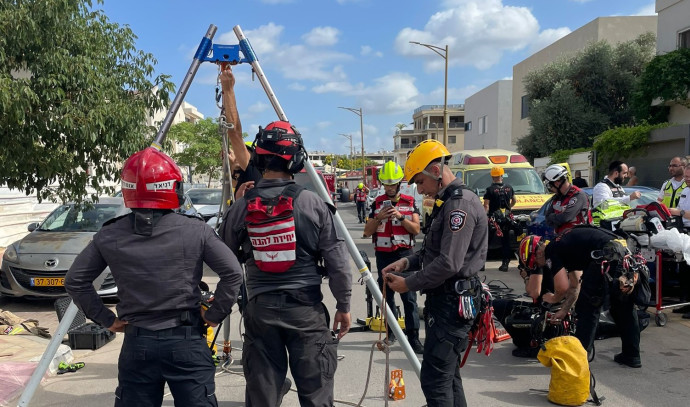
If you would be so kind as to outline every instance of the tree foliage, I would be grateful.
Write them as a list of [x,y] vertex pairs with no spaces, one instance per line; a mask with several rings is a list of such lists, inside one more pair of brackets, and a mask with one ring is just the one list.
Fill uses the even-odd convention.
[[[635,112],[638,119],[645,120],[655,123],[666,121],[667,113],[667,108],[662,105],[666,102],[676,102],[690,109],[690,99],[689,95],[690,89],[690,49],[683,48],[656,57],[649,63],[641,77],[640,82],[634,97]],[[661,99],[662,106],[651,106],[656,99]]]
[[[152,140],[155,129],[146,126],[144,121],[156,111],[167,107],[173,86],[166,75],[154,76],[155,59],[151,54],[135,49],[136,36],[129,27],[111,23],[101,11],[94,10],[91,0],[11,0],[0,2],[0,137],[3,147],[0,151],[0,183],[43,199],[80,201],[88,195],[87,187],[95,188],[92,198],[112,191],[101,184],[118,179],[121,162]],[[57,182],[58,188],[49,187]]]
[[667,127],[669,123],[655,124],[655,125],[644,123],[637,126],[621,126],[610,129],[597,136],[594,143],[594,148],[597,152],[597,166],[601,168],[608,163],[616,159],[622,159],[637,155],[641,155],[647,145],[651,132],[656,129]]
[[[324,160],[324,164],[330,164],[334,159],[336,162],[336,167],[341,169],[354,170],[362,168],[362,160],[361,156],[350,159],[348,155],[327,155]],[[365,157],[364,163],[368,166],[375,165],[375,161],[374,161],[369,158]]]
[[212,118],[206,118],[195,123],[185,122],[179,123],[171,126],[168,136],[170,139],[184,146],[184,150],[179,153],[172,154],[172,158],[181,166],[189,166],[194,167],[195,173],[208,175],[209,182],[213,179],[220,179],[222,168],[222,140],[218,132],[218,125]]
[[632,95],[645,66],[653,58],[655,47],[655,36],[651,33],[646,33],[633,40],[613,46],[604,41],[592,43],[580,52],[531,72],[525,78],[525,86],[529,103],[530,133],[518,142],[518,150],[529,158],[549,155],[558,150],[579,148],[591,146],[595,136],[611,127],[634,124],[634,119],[631,104]]

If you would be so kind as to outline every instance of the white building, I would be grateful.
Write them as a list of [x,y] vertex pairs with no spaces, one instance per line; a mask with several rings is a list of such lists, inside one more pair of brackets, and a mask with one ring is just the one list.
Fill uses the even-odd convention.
[[499,80],[465,99],[465,126],[464,149],[484,149],[495,148],[511,150],[515,150],[515,146],[511,140],[511,123],[512,93],[513,87],[512,80]]

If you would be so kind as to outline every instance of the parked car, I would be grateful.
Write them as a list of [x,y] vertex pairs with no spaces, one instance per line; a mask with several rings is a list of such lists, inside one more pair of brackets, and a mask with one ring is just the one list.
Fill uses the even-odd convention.
[[[543,204],[541,208],[531,213],[527,228],[527,234],[532,234],[542,236],[549,239],[554,237],[555,233],[553,229],[545,223],[545,214],[546,210],[551,204],[553,197]],[[659,193],[659,189],[643,186],[631,186],[629,187],[623,187],[627,194],[636,191],[641,191],[641,197],[636,200],[631,201],[630,206],[634,208],[639,205],[645,205],[650,203],[656,201]],[[593,187],[581,188],[588,196],[591,204],[592,201]]]
[[220,209],[223,198],[223,190],[220,188],[192,188],[185,193],[188,195],[197,211],[203,218],[205,222],[217,215]]
[[[13,297],[29,296],[38,297],[56,297],[65,296],[64,281],[65,275],[76,257],[92,239],[94,234],[99,231],[104,223],[111,219],[129,212],[121,197],[103,197],[96,203],[78,205],[71,203],[59,206],[41,222],[28,225],[29,234],[8,246],[3,256],[0,272],[0,294]],[[108,268],[105,268],[105,278],[97,292],[103,297],[116,296],[117,288]]]

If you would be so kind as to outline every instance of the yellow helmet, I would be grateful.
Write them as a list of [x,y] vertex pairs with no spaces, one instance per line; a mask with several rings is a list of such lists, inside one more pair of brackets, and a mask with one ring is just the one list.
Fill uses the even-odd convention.
[[418,144],[410,153],[407,158],[404,168],[404,173],[405,177],[408,181],[408,184],[412,184],[414,176],[424,171],[427,166],[433,161],[439,158],[449,158],[451,154],[443,144],[436,140],[425,140]]
[[357,188],[362,189],[364,186],[364,184],[360,182],[357,187]]
[[502,167],[498,166],[495,166],[491,168],[491,175],[492,177],[496,177],[503,176],[504,174],[504,170]]
[[393,185],[397,184],[401,182],[404,176],[402,168],[398,165],[392,161],[387,161],[384,165],[379,172],[379,179],[382,184],[387,185]]
[[247,149],[252,150],[254,149],[254,141],[245,141],[245,143],[244,143],[247,148]]

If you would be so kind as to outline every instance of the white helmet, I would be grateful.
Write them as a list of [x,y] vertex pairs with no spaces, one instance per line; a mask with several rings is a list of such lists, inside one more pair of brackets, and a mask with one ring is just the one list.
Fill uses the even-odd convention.
[[548,166],[543,175],[544,180],[548,182],[554,182],[559,180],[562,178],[567,177],[567,172],[566,168],[562,166],[557,164],[553,164],[553,165]]

